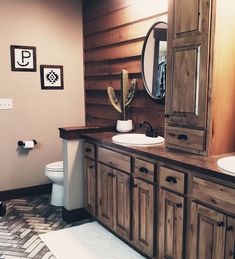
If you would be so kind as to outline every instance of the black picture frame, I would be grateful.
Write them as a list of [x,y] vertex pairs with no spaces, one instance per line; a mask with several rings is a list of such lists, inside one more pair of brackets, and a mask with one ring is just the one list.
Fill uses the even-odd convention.
[[63,66],[61,65],[40,65],[40,71],[41,85],[41,89],[44,90],[63,90],[64,88],[63,68]]
[[26,46],[16,45],[12,45],[10,46],[11,64],[11,69],[12,71],[31,72],[36,72],[37,69],[36,64],[36,47],[34,46]]

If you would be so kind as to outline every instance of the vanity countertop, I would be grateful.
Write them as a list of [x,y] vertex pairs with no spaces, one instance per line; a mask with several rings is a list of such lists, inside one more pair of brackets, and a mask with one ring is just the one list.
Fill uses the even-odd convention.
[[160,161],[173,164],[176,166],[193,170],[212,176],[235,183],[235,175],[234,175],[219,168],[216,163],[218,159],[227,156],[234,156],[235,153],[226,154],[218,156],[209,156],[195,155],[180,151],[166,149],[164,144],[161,144],[147,147],[131,146],[117,144],[112,142],[112,137],[118,133],[114,132],[101,132],[99,133],[86,133],[81,135],[88,141],[91,141],[101,145],[105,145],[114,148],[120,149],[129,153],[133,152],[136,154]]

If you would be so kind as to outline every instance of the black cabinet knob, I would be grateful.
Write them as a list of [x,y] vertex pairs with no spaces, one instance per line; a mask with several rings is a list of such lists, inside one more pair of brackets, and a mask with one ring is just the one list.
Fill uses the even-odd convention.
[[181,203],[176,203],[176,207],[178,208],[182,208],[183,207]]
[[226,226],[225,225],[224,222],[220,221],[218,223],[217,221],[217,226],[222,227]]
[[137,186],[139,185],[135,184],[134,183],[133,188],[137,188]]
[[90,153],[92,151],[91,148],[87,148],[86,147],[85,152]]
[[233,226],[229,225],[227,225],[226,228],[227,231],[233,231]]
[[176,137],[180,140],[188,140],[188,136],[184,134],[180,134]]
[[139,170],[140,173],[147,174],[148,173],[148,169],[144,167],[140,167]]
[[111,173],[108,173],[108,176],[113,177],[111,178],[115,177],[115,174]]
[[177,179],[175,177],[171,176],[167,176],[165,179],[165,181],[166,181],[173,184],[177,184]]

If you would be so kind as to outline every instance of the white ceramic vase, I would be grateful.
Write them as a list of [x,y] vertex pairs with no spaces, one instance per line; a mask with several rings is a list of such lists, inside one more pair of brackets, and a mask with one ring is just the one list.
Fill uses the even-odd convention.
[[132,131],[133,127],[133,125],[132,120],[117,120],[116,129],[119,132],[123,133]]

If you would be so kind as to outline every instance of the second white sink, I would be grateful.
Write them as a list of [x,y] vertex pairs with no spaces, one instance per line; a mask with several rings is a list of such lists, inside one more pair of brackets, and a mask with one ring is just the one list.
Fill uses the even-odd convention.
[[235,156],[230,156],[222,158],[217,161],[217,165],[222,169],[233,174],[235,174]]
[[113,142],[119,144],[131,145],[136,146],[142,146],[155,145],[160,144],[164,142],[164,138],[160,136],[153,138],[155,137],[148,137],[144,134],[134,133],[127,133],[125,134],[121,134],[113,136],[112,139]]

